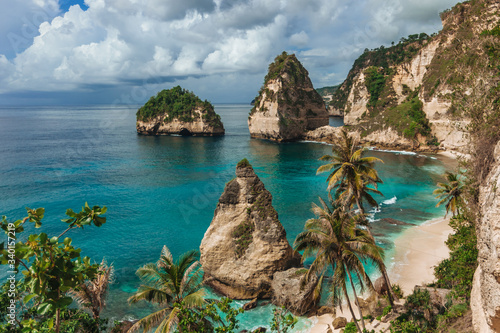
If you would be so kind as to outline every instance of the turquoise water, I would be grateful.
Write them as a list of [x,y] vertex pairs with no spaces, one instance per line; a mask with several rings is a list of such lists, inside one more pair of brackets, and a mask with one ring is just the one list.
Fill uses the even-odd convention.
[[[302,228],[305,221],[312,216],[309,208],[319,195],[325,197],[325,176],[316,176],[315,171],[321,164],[318,158],[331,152],[329,146],[315,143],[296,143],[278,144],[266,141],[250,139],[246,121],[251,105],[216,105],[215,110],[222,116],[227,136],[218,138],[176,137],[148,137],[135,135],[135,106],[47,107],[1,108],[0,114],[0,213],[14,219],[24,217],[24,207],[46,207],[43,231],[55,235],[64,229],[63,219],[66,208],[79,209],[86,201],[91,205],[106,205],[108,221],[103,227],[74,231],[69,235],[84,253],[99,262],[103,257],[116,266],[116,280],[112,287],[105,315],[118,319],[141,316],[152,310],[147,304],[129,306],[126,301],[140,283],[134,272],[144,263],[156,261],[163,245],[167,245],[175,256],[198,247],[211,221],[216,204],[226,182],[233,178],[236,162],[247,157],[273,197],[273,202],[291,243]],[[373,216],[374,232],[382,235],[378,239],[389,251],[393,240],[404,227],[383,224],[378,220],[387,216],[417,225],[442,214],[442,208],[436,209],[432,191],[439,178],[449,166],[450,161],[419,155],[410,155],[370,151],[369,155],[380,157],[386,163],[377,165],[384,183],[379,187],[385,196],[380,198],[380,211]],[[271,312],[263,308],[243,314],[244,328],[262,325],[269,321],[261,314]]]

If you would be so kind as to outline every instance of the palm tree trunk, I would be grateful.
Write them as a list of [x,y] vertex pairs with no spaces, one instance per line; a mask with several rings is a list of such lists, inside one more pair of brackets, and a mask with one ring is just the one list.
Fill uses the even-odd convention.
[[[386,269],[385,265],[382,261],[379,265],[379,268],[386,283],[388,289],[387,293],[389,300],[391,306],[394,307],[394,299],[397,299],[397,297],[394,293]],[[355,201],[356,199],[356,204],[361,213],[364,219],[365,213],[365,212],[359,198],[356,196]],[[366,226],[369,235],[371,239],[375,242],[375,239],[371,231],[371,229],[369,225]]]
[[355,324],[359,333],[363,333],[362,332],[357,321],[353,310],[351,305],[349,297],[347,293],[347,289],[344,281],[343,291],[344,289],[344,295],[347,301],[348,307],[350,311]]
[[362,310],[359,303],[358,297],[356,291],[351,274],[349,269],[346,267],[347,272],[350,280],[351,286],[352,287],[355,299],[355,302],[358,308],[360,315],[362,326],[364,331],[366,329],[363,316]]

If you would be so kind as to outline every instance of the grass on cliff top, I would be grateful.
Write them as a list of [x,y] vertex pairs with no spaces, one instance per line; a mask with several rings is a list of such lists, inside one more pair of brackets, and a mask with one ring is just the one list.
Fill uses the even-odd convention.
[[216,114],[212,104],[206,100],[204,102],[197,96],[194,93],[180,87],[181,86],[177,86],[168,90],[163,90],[156,95],[150,98],[138,111],[136,115],[138,120],[146,121],[160,115],[165,115],[165,121],[169,122],[175,119],[187,122],[192,122],[195,118],[194,110],[199,107],[205,110],[205,114],[203,115],[203,119],[209,122],[214,126],[218,126],[221,125],[220,116]]
[[251,165],[249,161],[245,158],[243,159],[237,163],[237,168],[251,167]]

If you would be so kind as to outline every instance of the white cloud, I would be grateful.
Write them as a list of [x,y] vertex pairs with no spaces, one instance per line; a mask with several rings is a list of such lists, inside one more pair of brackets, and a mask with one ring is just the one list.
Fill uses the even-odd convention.
[[[140,84],[147,80],[159,83],[191,77],[183,82],[204,87],[213,80],[205,76],[213,76],[218,83],[225,78],[231,82],[238,81],[240,85],[208,85],[213,89],[252,89],[250,93],[239,94],[245,96],[254,95],[257,89],[255,75],[264,75],[270,61],[284,50],[295,52],[310,73],[313,82],[324,84],[338,83],[347,73],[353,61],[365,47],[371,48],[397,40],[402,36],[428,29],[439,29],[438,11],[448,8],[450,0],[430,1],[367,0],[359,3],[346,0],[182,0],[84,0],[89,9],[85,11],[73,5],[68,12],[58,15],[57,0],[18,0],[31,8],[28,12],[15,5],[12,10],[27,14],[36,10],[47,14],[31,25],[8,20],[7,14],[0,14],[0,35],[5,35],[15,23],[21,29],[33,29],[28,43],[15,52],[9,51],[9,41],[0,39],[0,92],[92,90],[93,85],[97,91],[104,85],[131,90],[126,85]],[[214,91],[213,96],[222,96],[219,92]]]
[[292,46],[303,47],[307,45],[309,41],[309,37],[306,32],[302,30],[300,33],[296,33],[291,36],[289,41]]

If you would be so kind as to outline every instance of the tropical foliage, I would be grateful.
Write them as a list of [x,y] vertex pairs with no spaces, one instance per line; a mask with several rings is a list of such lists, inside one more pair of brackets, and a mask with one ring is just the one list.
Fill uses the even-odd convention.
[[143,283],[135,294],[128,299],[131,304],[141,301],[146,301],[158,305],[161,309],[141,319],[129,329],[129,333],[135,332],[141,329],[146,332],[157,326],[157,332],[173,332],[177,327],[181,318],[182,309],[186,308],[190,309],[203,306],[206,303],[205,298],[205,292],[202,286],[202,273],[201,266],[198,260],[198,252],[193,250],[181,255],[175,262],[169,248],[164,245],[159,260],[155,263],[149,263],[138,269],[137,274]]
[[445,204],[446,210],[446,215],[451,211],[453,216],[460,214],[460,207],[463,203],[462,199],[463,185],[459,175],[450,172],[446,172],[446,178],[447,182],[438,182],[438,187],[433,193],[435,194],[437,199],[441,199],[440,200],[435,207],[439,207],[440,205]]
[[104,259],[101,263],[97,272],[93,279],[85,281],[76,288],[69,291],[69,295],[83,308],[90,310],[94,319],[99,320],[101,311],[103,310],[106,305],[106,299],[110,283],[113,282],[114,269],[113,265],[108,265]]
[[[381,194],[377,189],[377,184],[382,182],[375,167],[375,162],[384,162],[375,157],[363,157],[365,149],[359,147],[359,141],[352,136],[343,128],[340,139],[332,147],[332,155],[325,155],[319,159],[328,163],[318,168],[317,173],[330,172],[327,179],[328,185],[327,189],[329,193],[330,200],[334,201],[331,191],[336,187],[335,199],[336,205],[344,206],[347,209],[353,209],[355,203],[361,214],[361,217],[358,223],[366,227],[367,233],[375,242],[366,218],[363,203],[365,201],[373,207],[379,206],[371,193]],[[382,261],[379,266],[381,272],[388,286],[388,294],[391,306],[395,297],[384,263]]]
[[443,288],[452,289],[454,296],[463,300],[468,304],[470,300],[470,294],[472,287],[473,276],[477,266],[477,257],[478,255],[476,234],[474,226],[470,223],[462,216],[457,216],[451,219],[450,224],[454,231],[448,238],[446,243],[450,250],[450,257],[442,261],[435,267],[434,272],[436,279],[436,287]]
[[58,333],[63,325],[63,314],[74,301],[69,295],[68,291],[81,285],[86,281],[94,278],[98,271],[98,265],[90,263],[90,258],[80,256],[81,249],[73,247],[71,238],[66,237],[61,241],[61,237],[72,229],[93,225],[99,227],[106,223],[106,218],[102,216],[106,211],[106,207],[93,206],[91,209],[87,203],[78,214],[69,208],[66,212],[68,218],[61,220],[69,226],[59,235],[51,237],[45,233],[33,234],[24,237],[26,223],[32,223],[36,229],[41,227],[45,212],[44,208],[32,209],[27,208],[28,217],[10,223],[4,215],[1,223],[1,227],[7,235],[7,243],[0,244],[2,265],[7,265],[9,271],[13,272],[22,271],[24,276],[16,282],[16,286],[10,294],[14,294],[13,299],[16,303],[17,313],[10,313],[9,320],[6,324],[12,330],[36,332],[47,327]]
[[[363,263],[369,261],[380,267],[383,262],[383,250],[375,244],[374,240],[367,231],[358,227],[361,215],[355,214],[341,206],[331,208],[321,199],[321,207],[314,204],[312,209],[316,217],[307,221],[303,232],[297,236],[294,246],[297,251],[303,251],[302,259],[313,256],[314,260],[305,276],[307,280],[313,275],[319,275],[318,290],[329,268],[334,272],[329,289],[333,304],[341,306],[345,298],[353,318],[356,318],[349,299],[347,283],[350,282],[350,286],[359,309],[361,322],[364,330],[365,326],[363,318],[357,298],[357,291],[354,276],[357,280],[358,290],[362,292],[367,288],[373,289],[372,283],[365,270]],[[362,330],[357,325],[359,333]]]

